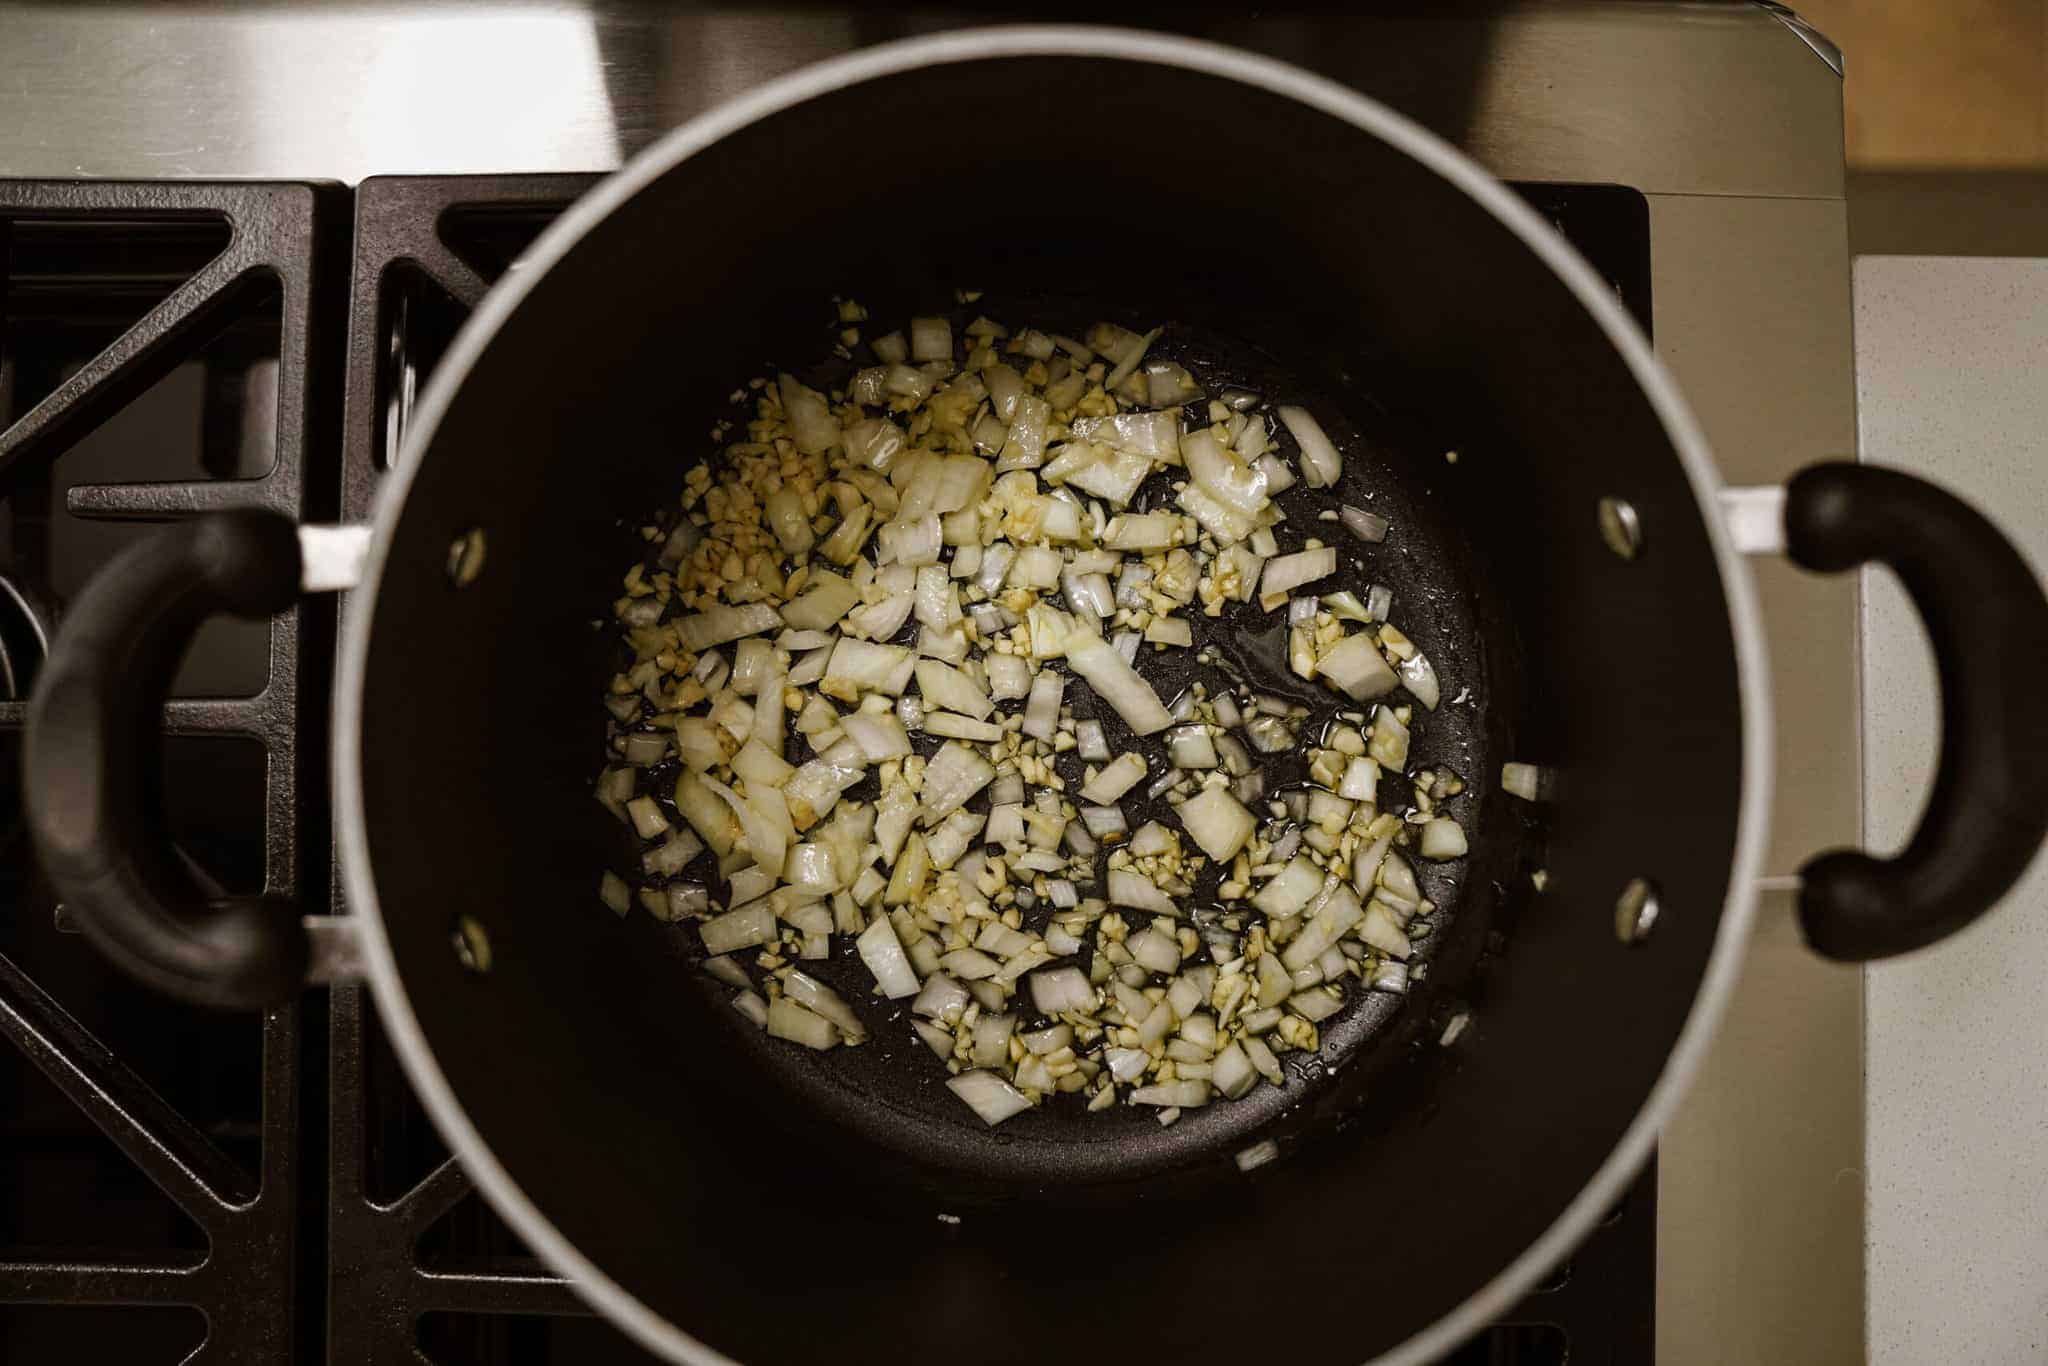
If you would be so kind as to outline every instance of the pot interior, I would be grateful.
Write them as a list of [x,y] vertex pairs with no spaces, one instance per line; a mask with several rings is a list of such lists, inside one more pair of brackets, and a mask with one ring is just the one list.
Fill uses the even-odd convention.
[[[836,1357],[883,1360],[963,1349],[1008,1358],[1089,1346],[1106,1354],[1288,1349],[1309,1362],[1366,1359],[1418,1332],[1505,1268],[1583,1188],[1641,1107],[1696,996],[1725,896],[1742,772],[1734,646],[1715,560],[1670,440],[1619,355],[1563,284],[1511,231],[1433,171],[1333,115],[1212,75],[1124,59],[1040,56],[964,62],[883,76],[763,118],[681,162],[615,209],[530,288],[457,386],[411,480],[375,608],[359,741],[370,869],[410,1006],[460,1104],[536,1208],[624,1288],[703,1343],[746,1361],[811,1359],[828,1330]],[[1474,858],[1430,874],[1454,907],[1426,983],[1347,1045],[1346,1064],[1257,1115],[1261,1127],[1172,1145],[1124,1115],[1091,1146],[978,1123],[913,1101],[868,1106],[833,1054],[807,1070],[769,1067],[679,955],[684,931],[607,913],[593,896],[599,870],[620,861],[617,826],[591,798],[613,649],[604,618],[649,510],[671,503],[736,385],[769,367],[807,367],[830,347],[829,298],[858,297],[882,329],[952,304],[961,289],[989,291],[975,307],[1017,325],[1064,306],[1138,328],[1162,321],[1239,346],[1340,414],[1358,477],[1379,480],[1398,527],[1381,577],[1433,602],[1403,623],[1478,694],[1463,723],[1417,730],[1473,785]],[[1648,943],[1617,942],[1615,897],[1638,876],[1658,885],[1662,914]],[[1555,768],[1557,799],[1538,812],[1496,790],[1507,758]],[[1602,542],[1601,498],[1628,499],[1645,529],[1641,554],[1624,562]],[[493,970],[467,973],[449,945],[458,914],[486,927]],[[463,589],[446,576],[450,542],[473,527],[486,535],[483,572]],[[1282,1158],[1242,1178],[1230,1154],[1269,1131],[1283,1136]],[[975,1145],[1052,1145],[993,1176]],[[875,1050],[923,1051],[905,1025]]]

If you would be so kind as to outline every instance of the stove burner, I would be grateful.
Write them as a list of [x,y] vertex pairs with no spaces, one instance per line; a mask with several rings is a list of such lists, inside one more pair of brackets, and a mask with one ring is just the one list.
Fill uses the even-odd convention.
[[[324,401],[314,364],[336,296],[328,276],[343,191],[303,185],[0,181],[0,564],[7,567],[0,595],[0,738],[14,751],[53,615],[50,609],[122,543],[125,527],[214,507],[263,506],[300,518],[333,511],[306,465]],[[70,1359],[138,1360],[191,1348],[223,1361],[309,1360],[322,1354],[322,1322],[302,1310],[299,1235],[304,1132],[299,1122],[302,1006],[251,1016],[194,1011],[148,995],[42,913],[0,915],[0,1086],[0,1359],[30,1363]],[[318,731],[328,636],[326,607],[294,610],[243,638],[256,667],[224,675],[209,657],[168,706],[165,783],[172,831],[197,864],[234,890],[291,895],[301,887],[301,846],[318,861],[324,806],[301,801],[301,732]],[[20,838],[0,850],[0,901],[13,910],[51,906]],[[0,752],[0,797],[19,824],[18,757]],[[260,452],[223,464],[208,451]],[[190,432],[176,432],[175,412],[191,412]],[[57,1306],[73,1327],[29,1306]]]

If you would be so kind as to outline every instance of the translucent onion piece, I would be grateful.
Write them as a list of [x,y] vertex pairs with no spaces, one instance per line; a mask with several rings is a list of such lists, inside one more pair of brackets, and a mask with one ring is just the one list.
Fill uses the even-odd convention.
[[1356,701],[1368,701],[1385,695],[1399,685],[1400,677],[1388,664],[1370,634],[1361,632],[1346,637],[1316,659],[1314,671]]
[[1384,541],[1391,525],[1387,519],[1376,514],[1345,504],[1340,510],[1340,519],[1347,529],[1363,541],[1376,544]]
[[1129,907],[1155,914],[1179,915],[1179,906],[1148,878],[1137,872],[1121,869],[1109,869],[1107,879],[1109,898],[1112,904]]
[[1420,851],[1423,857],[1434,860],[1447,860],[1464,856],[1468,851],[1467,839],[1462,827],[1455,819],[1439,817],[1425,823],[1422,828]]
[[1070,1011],[1086,1012],[1095,1006],[1097,998],[1096,991],[1080,968],[1068,965],[1036,971],[1028,979],[1034,1004],[1041,1014],[1050,1016]]
[[1342,472],[1342,458],[1317,420],[1303,408],[1296,405],[1279,405],[1277,413],[1300,448],[1303,480],[1312,488],[1330,487],[1337,482]]
[[1398,670],[1402,685],[1428,710],[1436,710],[1440,699],[1440,685],[1433,666],[1424,654],[1419,652],[1402,662]]
[[831,1022],[809,1010],[786,995],[769,1004],[766,1023],[767,1031],[771,1036],[799,1043],[818,1051],[828,1050],[841,1043],[841,1033]]
[[1503,765],[1501,781],[1502,788],[1512,795],[1531,802],[1540,800],[1545,784],[1544,770],[1538,766],[1519,762],[1508,762]]
[[866,1029],[847,1003],[832,989],[801,971],[791,970],[782,978],[786,996],[828,1021],[850,1041],[858,1042],[866,1037]]
[[1126,751],[1098,772],[1095,777],[1082,786],[1080,793],[1084,800],[1097,805],[1113,804],[1145,777],[1146,771],[1145,759],[1134,751]]
[[1022,725],[1023,734],[1044,741],[1051,741],[1058,727],[1058,717],[1065,681],[1063,677],[1049,669],[1040,671],[1032,680]]
[[736,606],[719,605],[699,613],[679,618],[676,623],[679,636],[686,648],[700,653],[717,645],[777,628],[784,624],[784,619],[774,607],[759,603]]
[[764,899],[701,922],[699,929],[707,951],[715,956],[772,942],[778,934],[773,909]]
[[947,1087],[965,1103],[991,1128],[1009,1118],[1031,1108],[1032,1101],[993,1072],[978,1069],[964,1072],[947,1080]]
[[1267,561],[1260,586],[1260,597],[1272,597],[1291,593],[1297,588],[1333,573],[1337,567],[1337,554],[1333,547],[1324,547],[1282,556]]
[[1151,686],[1124,658],[1098,637],[1078,633],[1080,640],[1069,639],[1066,652],[1069,665],[1115,710],[1136,735],[1144,736],[1163,729],[1172,723],[1172,717]]
[[1255,820],[1241,803],[1224,788],[1210,786],[1178,807],[1179,818],[1193,839],[1211,859],[1219,863],[1227,862],[1241,850],[1253,831]]

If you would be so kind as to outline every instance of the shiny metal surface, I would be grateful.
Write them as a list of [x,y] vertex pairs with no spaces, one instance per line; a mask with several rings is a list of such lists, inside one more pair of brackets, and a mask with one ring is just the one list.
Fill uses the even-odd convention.
[[[1353,21],[1371,32],[1334,43],[1327,22],[1278,12],[1176,25],[1308,66],[1363,90],[1453,139],[1502,177],[1632,184],[1650,199],[1655,346],[1688,394],[1730,484],[1779,485],[1801,465],[1856,450],[1840,88],[1826,42],[1773,7],[1747,3],[1644,4],[1574,0],[1481,20],[1466,16]],[[0,176],[361,179],[372,174],[608,170],[674,123],[805,62],[904,34],[1015,16],[953,9],[798,15],[761,7],[717,13],[627,5],[448,3],[335,7],[14,4],[0,11]],[[1750,1361],[1855,1362],[1862,1360],[1860,973],[1815,961],[1799,942],[1787,895],[1767,896],[1731,1017],[1661,1149],[1658,1357],[1666,1365]],[[1774,657],[1779,795],[1766,871],[1780,881],[1811,853],[1859,835],[1855,587],[1766,560],[1755,564]]]
[[1777,18],[1804,43],[1839,77],[1845,75],[1845,59],[1841,49],[1810,23],[1791,8],[1774,0],[1754,0],[1757,5]]
[[1758,486],[1754,487],[1730,487],[1723,490],[1720,497],[1722,513],[1736,547],[1743,553],[1756,555],[1781,554],[1785,551],[1786,537],[1783,521],[1787,490],[1781,486]]
[[[762,8],[715,13],[659,6],[489,3],[324,6],[115,4],[87,6],[26,3],[0,9],[0,169],[23,176],[331,178],[351,183],[371,174],[608,170],[670,126],[769,77],[854,46],[1016,14],[963,6],[838,15]],[[1368,91],[1524,179],[1606,180],[1653,192],[1838,196],[1842,180],[1839,97],[1810,51],[1765,9],[1748,4],[1645,5],[1612,1],[1542,6],[1483,23],[1468,17],[1374,21],[1374,42],[1332,43],[1326,22],[1273,9],[1258,17],[1175,25],[1302,64]]]
[[338,592],[354,587],[359,581],[369,541],[368,527],[360,525],[307,525],[298,527],[302,564],[300,590],[309,593]]

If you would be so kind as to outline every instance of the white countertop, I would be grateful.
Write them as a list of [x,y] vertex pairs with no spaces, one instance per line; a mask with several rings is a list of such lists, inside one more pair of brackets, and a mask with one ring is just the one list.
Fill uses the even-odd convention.
[[[2004,905],[1950,942],[1868,970],[1866,981],[1867,1342],[1870,1362],[1885,1366],[1936,1362],[2037,1363],[2048,1361],[2048,860],[2039,860]],[[1863,458],[1935,478],[1991,513],[2040,569],[2048,558],[2048,260],[1866,256],[1855,263],[1856,362]],[[1933,772],[1937,715],[1933,668],[1918,621],[1897,584],[1879,571],[1866,578],[1863,656],[1865,836],[1875,849],[1896,849],[1916,820]]]

